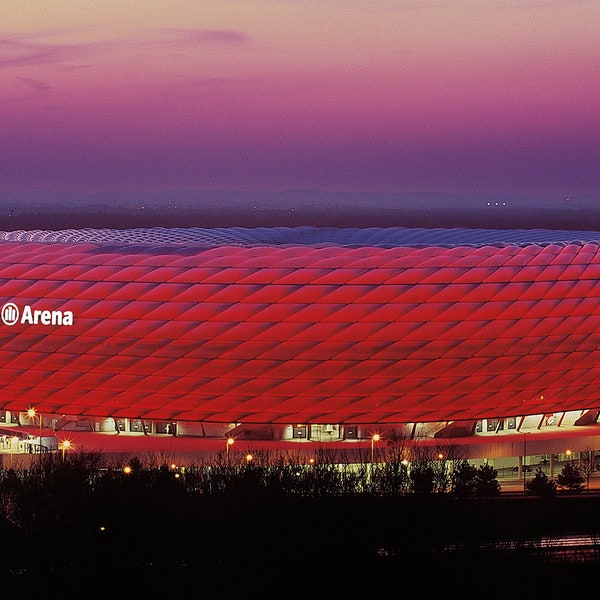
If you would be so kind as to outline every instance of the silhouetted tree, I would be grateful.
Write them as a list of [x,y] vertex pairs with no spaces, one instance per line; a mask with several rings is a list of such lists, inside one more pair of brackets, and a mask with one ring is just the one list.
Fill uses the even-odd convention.
[[432,494],[434,489],[434,471],[428,462],[423,460],[412,463],[411,464],[408,475],[409,475],[410,489],[416,494]]
[[596,468],[595,460],[594,451],[588,448],[586,451],[580,453],[580,459],[579,466],[580,470],[586,481],[587,488],[589,489],[590,483],[590,479],[591,475],[595,472]]
[[571,492],[580,492],[583,487],[585,479],[581,472],[580,468],[571,461],[568,461],[564,466],[560,473],[557,476],[557,483],[559,487],[566,489]]
[[452,491],[454,495],[461,497],[490,497],[497,496],[500,492],[500,485],[497,479],[498,474],[497,470],[487,463],[482,465],[478,468],[463,460],[458,465],[452,473]]
[[548,477],[542,470],[538,468],[533,478],[527,482],[527,489],[536,496],[543,497],[551,497],[556,495],[556,482],[548,478]]
[[492,466],[486,463],[480,466],[477,470],[475,481],[475,492],[477,496],[484,497],[490,497],[497,496],[500,492],[500,485],[497,479],[498,473]]
[[452,483],[452,493],[457,496],[462,497],[476,496],[478,469],[463,459],[456,467],[453,472],[451,477]]

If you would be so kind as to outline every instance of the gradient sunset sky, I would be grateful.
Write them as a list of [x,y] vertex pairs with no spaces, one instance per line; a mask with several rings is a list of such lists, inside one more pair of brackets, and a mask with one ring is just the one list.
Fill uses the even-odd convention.
[[493,195],[502,194],[554,198],[600,195],[600,2],[596,0],[284,0],[272,1],[126,0],[80,1],[3,1],[0,25],[0,192],[44,190],[84,191],[226,189],[251,190],[319,189],[324,191],[435,192]]

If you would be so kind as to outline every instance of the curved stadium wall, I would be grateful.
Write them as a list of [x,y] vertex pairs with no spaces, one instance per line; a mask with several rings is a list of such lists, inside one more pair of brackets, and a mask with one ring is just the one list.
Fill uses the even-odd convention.
[[263,229],[177,229],[22,231],[0,233],[1,364],[0,409],[22,412],[34,404],[41,413],[223,423],[419,423],[475,420],[600,408],[600,261],[598,232],[442,229],[335,229],[302,227]]

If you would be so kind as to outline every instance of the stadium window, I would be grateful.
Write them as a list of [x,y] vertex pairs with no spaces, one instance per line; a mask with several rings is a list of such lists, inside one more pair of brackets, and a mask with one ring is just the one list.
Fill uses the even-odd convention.
[[170,422],[160,422],[155,425],[157,435],[158,434],[164,434],[175,435],[175,424]]
[[296,425],[294,426],[293,427],[293,438],[297,439],[300,438],[306,438],[307,436],[307,426],[305,425]]
[[487,420],[487,431],[490,432],[494,431],[494,432],[503,430],[504,428],[504,420],[502,419],[491,419]]
[[346,425],[344,428],[344,438],[347,439],[357,439],[358,437],[358,427],[354,425]]

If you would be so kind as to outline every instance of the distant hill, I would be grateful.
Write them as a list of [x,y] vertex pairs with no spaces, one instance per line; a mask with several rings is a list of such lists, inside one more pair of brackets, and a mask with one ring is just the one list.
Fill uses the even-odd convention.
[[0,193],[0,230],[8,231],[38,229],[172,227],[271,227],[282,226],[379,227],[394,226],[417,227],[461,227],[499,229],[517,228],[530,229],[545,228],[549,229],[600,230],[600,200],[587,198],[576,198],[556,200],[463,196],[447,194],[401,194],[324,192],[307,190],[294,190],[279,192],[205,191],[122,192],[93,194],[48,192],[22,193]]

